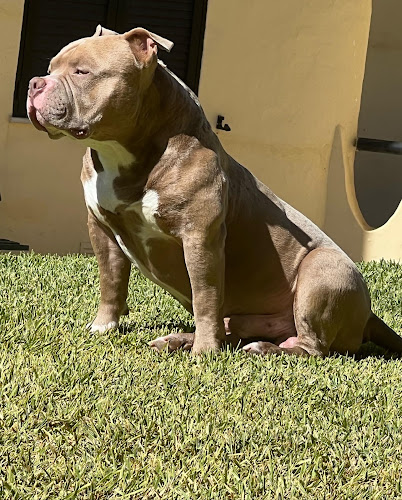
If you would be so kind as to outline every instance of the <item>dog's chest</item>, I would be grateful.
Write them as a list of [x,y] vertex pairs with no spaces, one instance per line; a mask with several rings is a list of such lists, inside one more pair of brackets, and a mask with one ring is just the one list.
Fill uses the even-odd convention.
[[160,220],[160,202],[159,193],[155,190],[148,190],[135,202],[128,204],[124,195],[124,200],[119,197],[122,187],[126,195],[131,192],[130,184],[125,183],[124,162],[128,167],[134,159],[119,150],[120,155],[119,162],[111,160],[116,157],[109,154],[108,161],[99,153],[99,159],[103,168],[90,168],[90,175],[86,175],[83,184],[86,204],[100,222],[111,230],[119,247],[132,263],[147,277],[167,290],[181,302],[188,305],[190,295],[188,283],[188,275],[185,267],[182,246],[174,236],[162,230],[158,224]]
[[[112,231],[116,241],[123,252],[134,265],[147,277],[167,290],[181,302],[186,305],[189,301],[188,294],[183,292],[186,287],[187,275],[185,271],[182,248],[173,236],[164,232],[158,225],[157,220],[159,216],[159,196],[156,190],[149,190],[137,201],[128,205],[117,197],[113,187],[115,176],[95,172],[92,176],[84,182],[84,190],[86,203],[98,220]],[[174,262],[174,267],[170,264]]]
[[83,182],[85,200],[87,205],[101,222],[112,227],[114,218],[107,215],[121,215],[123,220],[128,213],[135,214],[134,221],[134,230],[141,228],[146,228],[146,232],[161,233],[154,218],[158,211],[159,203],[158,194],[154,191],[145,192],[143,197],[134,203],[128,204],[116,188],[124,182],[127,169],[135,165],[136,158],[119,144],[113,141],[106,141],[102,144],[92,140],[90,146],[98,146],[100,151],[90,151],[89,155],[92,159],[88,174]]
[[95,170],[90,177],[83,184],[85,199],[87,205],[101,222],[105,223],[106,221],[105,216],[100,212],[107,211],[115,214],[117,209],[123,202],[119,200],[116,195],[113,186],[114,182],[117,176],[116,173],[108,171],[103,171],[98,174]]
[[144,251],[146,252],[148,239],[162,239],[170,237],[161,230],[156,221],[158,215],[159,203],[159,194],[154,190],[148,190],[144,194],[138,201],[128,204],[118,198],[114,188],[114,183],[118,176],[109,171],[103,171],[99,173],[93,172],[92,176],[84,182],[84,191],[86,204],[92,211],[98,220],[110,228],[115,235],[118,242],[123,241],[123,234],[118,233],[126,233],[135,236],[136,241],[141,243]]

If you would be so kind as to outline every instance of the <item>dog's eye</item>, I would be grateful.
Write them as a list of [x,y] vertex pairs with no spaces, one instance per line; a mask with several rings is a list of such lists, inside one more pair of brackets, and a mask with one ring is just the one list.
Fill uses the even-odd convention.
[[89,71],[87,71],[80,69],[77,68],[74,73],[76,75],[85,75],[89,74]]

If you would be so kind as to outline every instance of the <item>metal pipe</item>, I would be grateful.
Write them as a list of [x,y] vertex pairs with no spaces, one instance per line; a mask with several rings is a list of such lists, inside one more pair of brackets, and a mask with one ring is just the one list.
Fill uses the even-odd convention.
[[356,149],[359,151],[367,151],[381,153],[386,153],[391,154],[402,155],[402,142],[382,140],[366,138],[358,138],[356,144]]

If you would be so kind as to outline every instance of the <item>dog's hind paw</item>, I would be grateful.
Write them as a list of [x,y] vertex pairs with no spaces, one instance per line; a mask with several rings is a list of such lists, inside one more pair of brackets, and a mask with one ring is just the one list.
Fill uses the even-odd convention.
[[[269,354],[289,354],[301,356],[308,356],[309,352],[304,348],[298,345],[295,341],[293,337],[292,337],[278,346],[269,342],[264,341],[260,341],[252,342],[244,346],[243,349],[246,353],[255,355],[259,355],[263,356]],[[319,351],[317,354],[320,355]]]
[[252,342],[244,346],[243,349],[246,353],[256,355],[260,355],[264,356],[264,355],[273,353],[280,354],[284,351],[278,346],[269,342],[261,341],[255,341],[257,342]]
[[170,334],[166,336],[156,338],[147,344],[156,351],[161,352],[165,350],[172,352],[180,349],[188,351],[192,348],[194,340],[194,333],[177,333],[173,334]]

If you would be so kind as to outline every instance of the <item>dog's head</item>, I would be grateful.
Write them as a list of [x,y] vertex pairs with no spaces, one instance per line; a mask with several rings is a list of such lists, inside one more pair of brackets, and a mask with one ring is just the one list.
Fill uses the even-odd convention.
[[27,110],[29,118],[36,128],[47,132],[51,138],[59,138],[65,135],[78,139],[86,139],[105,140],[113,138],[111,128],[116,129],[116,122],[127,116],[135,120],[143,96],[152,81],[157,63],[157,50],[158,46],[170,52],[173,43],[142,28],[136,28],[124,34],[119,34],[99,26],[93,36],[75,41],[66,46],[51,60],[47,76],[33,78],[30,82],[27,101]]

